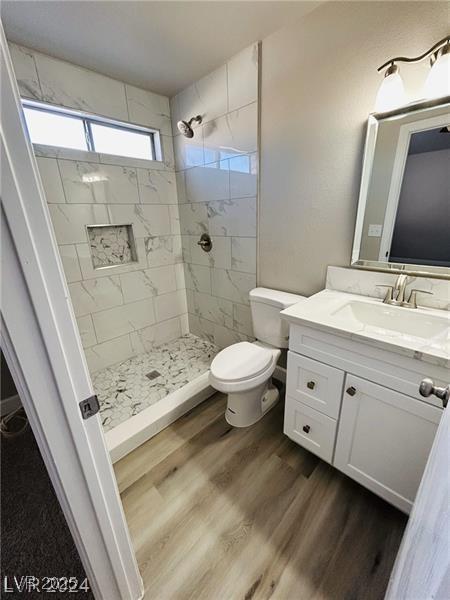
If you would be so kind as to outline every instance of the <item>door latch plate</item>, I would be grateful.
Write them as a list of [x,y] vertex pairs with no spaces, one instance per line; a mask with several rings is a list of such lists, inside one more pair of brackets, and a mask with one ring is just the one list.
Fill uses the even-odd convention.
[[80,411],[83,419],[87,419],[93,416],[99,412],[100,407],[97,395],[94,395],[84,400],[79,403]]

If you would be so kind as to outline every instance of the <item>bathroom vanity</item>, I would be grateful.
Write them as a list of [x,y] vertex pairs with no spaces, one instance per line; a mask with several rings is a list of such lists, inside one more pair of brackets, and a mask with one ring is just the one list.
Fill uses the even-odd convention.
[[449,312],[443,310],[406,308],[386,305],[379,299],[330,289],[326,289],[300,304],[295,305],[280,313],[290,324],[284,432],[294,441],[317,455],[403,511],[410,512],[443,410],[442,400],[434,396],[423,398],[419,392],[420,382],[427,377],[433,379],[436,385],[446,386],[448,377]]

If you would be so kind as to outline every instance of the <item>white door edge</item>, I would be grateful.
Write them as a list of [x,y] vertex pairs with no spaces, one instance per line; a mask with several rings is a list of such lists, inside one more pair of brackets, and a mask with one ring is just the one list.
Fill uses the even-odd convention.
[[81,417],[78,402],[93,394],[92,388],[49,216],[44,194],[32,148],[26,134],[17,86],[4,32],[0,25],[1,64],[2,220],[2,346],[42,455],[96,598],[107,600],[136,600],[143,596],[143,585],[131,543],[115,478],[98,415],[85,421]]

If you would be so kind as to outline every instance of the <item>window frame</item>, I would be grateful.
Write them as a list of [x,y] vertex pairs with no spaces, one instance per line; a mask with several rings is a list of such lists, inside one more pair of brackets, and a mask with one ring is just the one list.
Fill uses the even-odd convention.
[[[82,122],[86,140],[87,150],[80,150],[83,152],[97,152],[91,126],[91,124],[97,124],[128,132],[133,132],[147,135],[150,139],[150,145],[151,155],[147,160],[140,157],[123,157],[132,160],[162,161],[161,143],[160,132],[159,130],[131,123],[96,115],[43,102],[21,98],[21,103],[23,107],[51,114],[61,115],[77,119]],[[108,153],[117,156],[122,156],[112,153]],[[108,154],[103,151],[102,154]]]

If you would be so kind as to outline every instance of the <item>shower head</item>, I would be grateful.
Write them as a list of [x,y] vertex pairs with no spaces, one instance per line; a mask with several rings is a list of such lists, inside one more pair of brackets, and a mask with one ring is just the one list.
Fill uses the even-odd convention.
[[194,132],[191,124],[195,122],[201,125],[202,119],[201,115],[196,115],[198,116],[193,117],[188,121],[181,120],[177,122],[177,127],[181,134],[188,138],[192,138],[194,136]]

